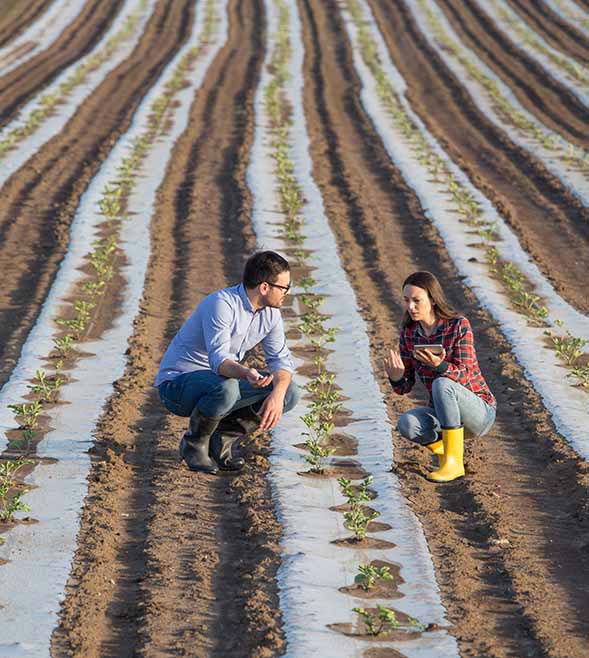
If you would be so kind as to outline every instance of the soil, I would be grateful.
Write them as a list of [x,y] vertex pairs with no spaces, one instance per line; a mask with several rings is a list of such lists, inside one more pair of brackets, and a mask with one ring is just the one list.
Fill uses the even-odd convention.
[[39,18],[47,9],[52,2],[49,0],[5,0],[2,5],[2,11],[0,15],[0,47],[5,47],[28,27],[31,23]]
[[[414,110],[452,158],[465,172],[473,183],[491,200],[498,212],[518,236],[521,245],[531,256],[558,293],[581,312],[589,313],[589,288],[585,274],[589,268],[589,211],[532,155],[517,146],[479,111],[460,82],[440,59],[419,30],[405,4],[369,0],[393,61],[407,82],[407,94]],[[514,70],[521,70],[521,77],[536,95],[544,97],[544,87],[529,74],[527,62],[508,60],[502,65],[514,75]],[[474,21],[468,21],[472,36],[466,44],[474,49],[476,45],[490,39]],[[443,5],[448,4],[448,18],[455,22],[465,13],[464,3],[444,0]],[[467,26],[462,23],[453,25],[462,35],[467,32]],[[495,45],[493,52],[507,60],[507,55]],[[562,253],[567,253],[567,268],[562,267]],[[524,83],[511,80],[513,87]]]
[[266,475],[269,435],[261,435],[243,448],[248,463],[241,474],[216,477],[193,473],[179,463],[176,446],[187,421],[164,414],[152,384],[162,352],[180,324],[205,294],[240,279],[244,255],[254,247],[250,219],[251,199],[245,185],[245,172],[253,134],[253,99],[264,54],[263,10],[261,2],[229,2],[230,38],[212,64],[192,106],[189,127],[175,146],[166,180],[159,191],[152,233],[152,251],[142,307],[129,348],[129,366],[107,408],[98,429],[91,490],[84,512],[78,552],[53,643],[53,655],[90,656],[269,656],[278,654],[284,645],[274,576],[279,564],[280,527],[275,517]]
[[589,63],[589,39],[572,24],[562,18],[545,3],[530,3],[520,0],[507,0],[511,7],[522,19],[528,23],[529,27],[555,49],[581,62]]
[[131,56],[117,67],[83,103],[64,131],[53,138],[6,182],[0,201],[0,263],[3,273],[3,284],[0,293],[0,385],[4,384],[18,358],[23,342],[34,323],[68,245],[69,229],[82,195],[119,136],[129,127],[134,112],[155,78],[187,38],[192,16],[192,3],[185,0],[169,4],[160,4],[148,24],[140,43]]
[[56,39],[48,48],[29,59],[16,68],[0,78],[0,128],[14,118],[20,108],[38,91],[52,82],[64,69],[91,51],[96,43],[108,29],[123,4],[122,0],[115,0],[106,3],[101,0],[92,0],[84,5],[83,9],[76,18]]
[[[404,492],[423,525],[434,562],[443,599],[463,656],[551,655],[570,658],[584,656],[588,627],[583,615],[589,575],[586,549],[589,537],[589,518],[587,514],[587,467],[557,433],[536,392],[526,380],[495,322],[478,304],[451,263],[440,238],[409,187],[391,163],[359,100],[360,83],[354,71],[341,16],[336,2],[300,1],[305,47],[305,108],[309,123],[315,178],[319,183],[340,256],[369,329],[375,371],[379,373],[383,350],[396,342],[401,312],[401,291],[404,278],[417,269],[436,271],[453,304],[469,316],[475,333],[480,364],[499,404],[498,420],[490,435],[467,445],[467,478],[446,486],[433,485],[424,478],[430,459],[427,452],[395,438],[396,472]],[[410,87],[421,86],[426,75],[433,96],[436,85],[425,59],[409,48],[396,3],[370,3],[395,9],[395,21],[383,22],[390,50],[394,40],[408,48],[404,58],[418,62],[407,79]],[[393,395],[383,376],[381,386],[389,404],[391,420],[424,398],[404,398]],[[452,129],[451,123],[440,122],[440,131]],[[438,98],[436,117],[444,107]],[[552,275],[562,282],[559,268]],[[453,112],[455,126],[462,119]],[[477,157],[482,172],[490,174]]]
[[[77,551],[51,646],[51,655],[81,658],[191,656],[195,657],[270,658],[286,651],[275,576],[280,565],[280,530],[268,482],[270,437],[263,434],[242,445],[247,467],[238,475],[207,476],[186,470],[176,452],[187,421],[165,414],[152,385],[162,353],[185,318],[208,292],[239,281],[245,259],[255,248],[246,172],[255,127],[253,101],[264,60],[265,20],[262,0],[229,0],[229,39],[212,63],[193,102],[188,128],[174,147],[158,197],[151,228],[151,254],[141,306],[127,350],[128,365],[105,408],[95,434],[88,494],[82,514]],[[432,454],[391,434],[395,460],[394,473],[427,538],[444,607],[462,658],[586,658],[589,629],[589,468],[559,435],[541,399],[524,375],[498,326],[464,284],[416,195],[392,164],[362,102],[338,0],[299,0],[305,50],[304,99],[313,167],[342,263],[367,326],[374,369],[394,427],[398,415],[425,400],[422,388],[405,397],[395,396],[382,372],[382,355],[397,342],[404,278],[418,269],[435,271],[454,306],[471,319],[481,368],[498,401],[498,421],[486,438],[466,441],[466,478],[441,486],[425,480]],[[159,2],[138,48],[82,104],[73,120],[4,185],[0,199],[0,261],[4,280],[0,296],[0,386],[7,381],[67,249],[70,227],[81,197],[157,76],[189,36],[193,1]],[[469,176],[492,200],[561,295],[588,313],[589,214],[533,156],[523,152],[477,110],[460,83],[445,67],[416,28],[403,1],[369,0],[392,58],[406,78],[413,107]],[[586,116],[554,81],[481,19],[473,3],[439,0],[456,27],[518,93],[524,103],[568,139],[587,145]],[[71,27],[37,62],[19,70],[23,82],[0,77],[3,120],[67,64],[86,52],[112,21],[122,2],[87,2],[77,28]],[[509,1],[563,48],[582,48],[579,38],[540,7]],[[30,22],[47,2],[9,2],[0,19],[0,37]],[[361,479],[369,474],[353,459],[334,458],[327,475]],[[115,319],[121,298],[114,294],[91,333],[96,338]],[[375,535],[360,543],[348,536],[337,542],[342,549],[393,547]],[[382,597],[396,598],[403,573],[393,564],[394,581],[383,584]],[[364,653],[365,658],[398,658],[403,652],[375,645]],[[340,431],[335,438],[339,450],[352,454],[355,438]],[[351,422],[350,412],[342,410],[337,419],[342,428]],[[353,625],[334,625],[339,632],[364,633]],[[301,349],[296,354],[311,359],[317,351]],[[362,597],[351,582],[347,591]],[[385,530],[375,521],[370,531]]]

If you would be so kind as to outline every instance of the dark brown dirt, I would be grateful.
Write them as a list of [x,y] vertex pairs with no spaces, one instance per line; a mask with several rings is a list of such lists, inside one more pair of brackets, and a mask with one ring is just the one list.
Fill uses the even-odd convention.
[[[437,273],[453,304],[467,314],[474,328],[480,364],[500,404],[497,424],[485,439],[468,443],[466,479],[444,486],[433,485],[424,478],[431,457],[424,451],[395,438],[396,471],[408,500],[423,524],[435,565],[443,599],[463,656],[498,658],[527,655],[578,658],[585,655],[588,627],[585,619],[589,574],[585,547],[589,539],[589,517],[587,513],[587,467],[557,433],[537,394],[525,379],[496,324],[479,306],[448,258],[438,234],[425,215],[414,193],[393,167],[358,100],[360,85],[351,63],[351,55],[336,2],[300,0],[306,54],[305,108],[309,124],[315,177],[320,186],[330,222],[336,236],[342,263],[357,294],[357,302],[367,320],[375,369],[381,372],[384,349],[397,341],[396,329],[401,315],[401,288],[404,278],[413,271],[426,268]],[[382,389],[388,400],[392,420],[419,400],[394,396],[383,377]],[[397,21],[395,31],[398,39],[404,34]]]
[[[480,112],[462,86],[436,54],[417,27],[405,3],[390,3],[383,0],[369,0],[393,61],[408,83],[408,96],[414,110],[456,163],[463,169],[470,179],[492,202],[499,213],[517,234],[521,245],[532,257],[560,295],[582,312],[589,313],[589,290],[586,273],[589,268],[589,211],[564,188],[561,182],[549,173],[540,161],[518,147]],[[562,267],[562,253],[567,253],[567,268]],[[475,38],[484,38],[477,32]]]
[[41,89],[46,86],[65,68],[89,52],[109,27],[122,5],[122,0],[114,0],[107,2],[100,0],[90,0],[78,16],[46,50],[37,54],[9,73],[0,77],[0,127],[8,123],[28,100]]
[[0,200],[0,263],[3,273],[3,284],[0,296],[0,386],[5,382],[18,357],[22,345],[37,316],[68,245],[69,229],[82,195],[119,136],[129,126],[134,112],[153,81],[186,39],[191,21],[192,3],[185,1],[160,4],[148,24],[140,43],[131,56],[114,70],[80,107],[63,132],[53,138],[6,182]]
[[524,0],[508,0],[508,2],[521,18],[529,24],[530,28],[543,38],[554,48],[581,62],[589,63],[589,41],[586,36],[573,25],[562,18],[545,3],[531,3]]
[[51,0],[5,0],[2,4],[2,10],[0,14],[0,47],[4,47],[26,29],[30,24],[41,16],[47,9],[51,3]]
[[589,147],[589,136],[586,126],[589,119],[589,109],[566,87],[548,74],[544,68],[509,39],[477,4],[471,0],[440,0],[439,4],[464,44],[471,49],[507,84],[524,107],[539,118],[541,122],[573,143],[585,148]]
[[187,421],[166,415],[152,386],[161,355],[173,333],[206,293],[240,279],[244,258],[254,245],[249,219],[251,200],[243,182],[253,134],[253,98],[264,54],[263,3],[234,0],[229,6],[230,32],[228,41],[211,66],[192,107],[189,127],[175,146],[167,176],[159,192],[152,227],[152,252],[142,306],[129,347],[129,365],[108,405],[98,429],[94,468],[82,523],[79,548],[53,644],[53,655],[85,656],[252,656],[262,658],[279,654],[284,645],[274,577],[279,564],[280,527],[274,515],[266,478],[268,437],[264,435],[244,447],[248,464],[240,476],[206,476],[188,471],[178,460],[177,445]]

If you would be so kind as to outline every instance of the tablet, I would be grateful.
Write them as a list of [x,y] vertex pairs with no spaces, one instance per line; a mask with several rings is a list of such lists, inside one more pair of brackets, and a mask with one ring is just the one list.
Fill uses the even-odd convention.
[[437,355],[441,355],[444,349],[442,344],[420,344],[414,346],[414,352],[424,350],[426,349]]

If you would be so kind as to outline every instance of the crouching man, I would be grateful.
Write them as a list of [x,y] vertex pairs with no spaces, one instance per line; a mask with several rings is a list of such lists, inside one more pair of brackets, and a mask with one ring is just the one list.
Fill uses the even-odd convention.
[[[293,408],[299,400],[299,391],[292,380],[293,364],[286,342],[280,309],[290,288],[290,271],[288,262],[276,252],[262,251],[251,256],[244,267],[243,283],[211,293],[203,299],[175,336],[164,354],[155,383],[159,390],[160,398],[168,411],[180,416],[190,417],[189,429],[180,441],[180,456],[191,470],[214,474],[219,470],[239,471],[245,461],[233,453],[236,441],[244,434],[249,434],[258,429],[264,431],[274,428],[283,414]],[[269,371],[260,371],[240,365],[246,353],[261,341]]]

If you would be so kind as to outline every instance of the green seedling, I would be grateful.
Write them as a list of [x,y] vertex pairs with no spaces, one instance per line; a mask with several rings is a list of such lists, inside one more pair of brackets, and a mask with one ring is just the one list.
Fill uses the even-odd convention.
[[14,477],[20,468],[32,462],[26,460],[20,459],[12,461],[10,460],[0,461],[0,521],[4,522],[8,522],[12,521],[16,512],[23,511],[27,512],[31,509],[20,500],[24,494],[22,492],[9,496],[9,491],[17,485]]
[[75,343],[74,336],[68,334],[62,338],[58,338],[54,339],[54,346],[63,357],[67,356],[73,348]]
[[22,430],[22,439],[20,440],[11,441],[11,447],[24,453],[25,454],[29,454],[31,447],[31,442],[35,439],[36,434],[33,430],[29,429]]
[[351,480],[342,477],[337,480],[342,493],[347,499],[348,505],[353,506],[366,502],[370,500],[369,488],[374,479],[372,475],[368,475],[360,485],[354,486]]
[[53,377],[48,377],[44,371],[38,369],[35,374],[35,378],[36,384],[30,385],[28,387],[33,393],[40,396],[40,402],[49,402],[53,401],[58,390],[63,384],[66,381],[61,377],[57,375]]
[[345,527],[354,533],[355,540],[359,542],[365,540],[368,528],[368,524],[381,515],[377,511],[366,512],[363,506],[359,504],[357,505],[353,505],[351,510],[344,513],[344,522]]
[[568,378],[573,377],[577,380],[577,385],[586,390],[589,390],[589,366],[585,365],[586,366],[576,366],[571,368],[571,373],[567,375]]
[[8,408],[12,410],[16,418],[21,418],[21,427],[24,429],[34,429],[38,424],[38,419],[43,407],[40,402],[35,401],[31,403],[15,404],[9,404]]
[[324,474],[328,459],[332,456],[335,451],[335,448],[331,448],[323,447],[318,441],[308,438],[305,442],[305,444],[308,449],[310,454],[304,456],[305,461],[311,465],[311,472],[319,474]]
[[400,624],[397,619],[394,611],[381,605],[377,605],[377,613],[372,613],[362,608],[356,607],[352,610],[357,613],[362,619],[365,625],[369,635],[378,636],[384,633],[398,628]]
[[551,341],[558,357],[568,365],[574,365],[577,360],[583,353],[583,349],[587,344],[587,340],[575,337],[568,330],[566,336],[559,336],[548,330],[544,331],[544,333]]
[[372,590],[377,580],[389,581],[393,579],[393,575],[390,572],[390,568],[387,566],[379,567],[375,567],[369,564],[365,565],[359,565],[358,569],[359,571],[355,578],[355,582],[359,585],[366,591]]

